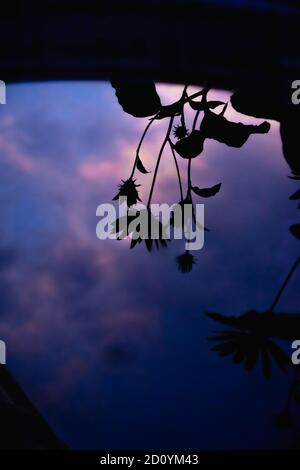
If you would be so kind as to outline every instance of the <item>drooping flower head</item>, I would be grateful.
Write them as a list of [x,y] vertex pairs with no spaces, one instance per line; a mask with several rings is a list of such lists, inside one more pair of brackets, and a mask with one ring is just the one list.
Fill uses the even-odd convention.
[[123,179],[122,182],[119,186],[119,191],[117,195],[113,198],[113,200],[117,200],[121,197],[126,197],[127,199],[127,203],[128,207],[137,204],[138,201],[141,201],[137,189],[140,185],[136,184],[135,180],[134,180],[130,178],[125,181]]
[[183,125],[176,125],[178,126],[174,126],[173,133],[174,135],[177,139],[181,139],[187,136],[188,134],[188,129]]
[[177,257],[177,262],[179,270],[183,273],[187,273],[191,271],[195,262],[194,256],[188,251],[185,252]]
[[112,234],[117,235],[118,240],[131,236],[131,241],[130,248],[134,248],[138,244],[144,242],[148,251],[151,251],[153,247],[159,248],[160,247],[167,247],[168,235],[161,221],[153,215],[150,209],[147,208],[136,211],[133,215],[130,210],[128,210],[127,214],[116,220],[112,226]]

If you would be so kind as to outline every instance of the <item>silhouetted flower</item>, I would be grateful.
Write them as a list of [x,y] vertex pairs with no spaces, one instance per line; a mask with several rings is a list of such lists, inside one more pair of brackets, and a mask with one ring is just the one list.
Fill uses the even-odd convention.
[[[211,348],[212,351],[217,351],[221,357],[229,356],[233,356],[233,362],[239,364],[244,364],[245,370],[249,371],[253,370],[260,358],[262,367],[263,374],[267,380],[271,377],[271,359],[284,372],[286,372],[289,365],[289,357],[275,342],[270,339],[259,334],[248,331],[222,331],[216,336],[208,339],[212,341],[218,341],[217,345]],[[212,314],[208,314],[211,318]]]
[[188,134],[188,129],[183,125],[177,125],[179,126],[174,126],[173,133],[174,135],[177,139],[181,139],[187,136]]
[[195,262],[194,256],[188,251],[185,252],[185,253],[178,256],[177,257],[177,262],[179,270],[183,273],[187,273],[191,271]]
[[130,225],[135,219],[138,216],[139,212],[138,212],[134,215],[129,215],[127,211],[127,215],[118,218],[113,222],[111,230],[111,234],[117,235],[117,240],[121,240],[125,238],[129,235],[131,234],[130,229]]
[[138,201],[141,201],[137,189],[140,185],[138,185],[134,182],[137,180],[132,180],[131,178],[125,181],[122,180],[122,182],[119,186],[119,191],[117,195],[113,198],[113,200],[117,200],[121,197],[127,197],[127,203],[128,207],[137,204]]
[[284,429],[291,427],[294,423],[294,419],[289,410],[285,409],[273,417],[273,423],[277,428]]
[[203,150],[204,139],[205,137],[201,131],[197,130],[193,130],[188,136],[181,139],[177,141],[174,147],[177,153],[183,158],[188,159],[195,158],[201,154]]
[[138,244],[144,241],[148,251],[151,251],[154,246],[158,247],[167,247],[167,234],[163,225],[152,213],[150,209],[145,208],[135,212],[132,216],[129,211],[126,216],[123,216],[117,219],[112,225],[112,229],[111,233],[118,235],[118,239],[123,239],[128,236],[132,237],[130,248],[134,248]]
[[[148,209],[143,209],[140,213],[147,221],[147,233],[144,233],[144,239],[140,236],[136,236],[137,234],[132,232],[132,237],[130,248],[134,248],[138,244],[144,242],[148,251],[151,251],[155,246],[158,250],[160,247],[167,248],[167,234],[163,225],[158,218],[157,218],[152,214],[151,210],[147,208]],[[140,232],[140,226],[138,225],[136,230]]]

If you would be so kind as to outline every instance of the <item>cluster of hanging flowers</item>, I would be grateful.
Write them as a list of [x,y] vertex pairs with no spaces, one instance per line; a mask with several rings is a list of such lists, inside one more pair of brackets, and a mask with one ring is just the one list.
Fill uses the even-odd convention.
[[[128,215],[128,226],[139,214],[138,210],[135,217],[129,213],[131,207],[141,202],[139,191],[140,185],[137,181],[136,173],[145,174],[151,173],[145,167],[142,161],[142,144],[151,125],[160,120],[168,119],[168,125],[165,137],[158,152],[153,172],[146,209],[150,226],[158,221],[151,215],[151,204],[161,160],[166,148],[169,147],[173,158],[177,175],[180,198],[178,204],[182,206],[189,203],[194,210],[194,197],[207,198],[215,196],[221,188],[221,182],[211,187],[199,187],[192,182],[192,161],[203,153],[205,139],[213,139],[219,142],[232,147],[242,147],[251,134],[267,133],[270,128],[270,123],[264,122],[259,125],[248,125],[227,120],[225,114],[228,104],[220,101],[214,101],[207,99],[210,89],[206,87],[191,95],[188,94],[188,85],[184,86],[180,99],[170,105],[163,106],[152,82],[146,82],[138,87],[133,84],[114,81],[112,84],[115,89],[118,100],[125,111],[136,117],[151,117],[138,144],[132,169],[129,178],[122,181],[113,200],[123,197],[127,197]],[[144,241],[147,249],[151,251],[153,247],[166,247],[165,228],[161,224],[159,228],[160,236],[156,240],[133,237],[131,243],[132,248]],[[195,264],[195,259],[188,249],[176,257],[179,270],[183,273],[189,273]],[[187,186],[184,191],[182,177],[178,163],[178,157],[186,160]],[[186,124],[185,109],[188,105],[195,113],[189,130]],[[118,231],[119,220],[117,220],[113,228],[114,232],[120,235]],[[192,223],[197,224],[193,211]],[[201,122],[197,122],[201,112],[203,116]],[[126,236],[133,235],[127,231]],[[169,223],[172,225],[172,215]],[[202,230],[208,230],[204,226]],[[179,122],[174,124],[175,120]]]

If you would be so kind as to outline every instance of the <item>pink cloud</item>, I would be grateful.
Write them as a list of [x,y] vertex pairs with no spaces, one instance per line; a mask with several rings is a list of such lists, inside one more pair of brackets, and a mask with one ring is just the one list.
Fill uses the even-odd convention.
[[100,178],[111,178],[116,171],[116,162],[102,160],[93,160],[87,161],[80,165],[79,169],[79,173],[80,177],[86,180],[95,182],[99,182]]
[[9,139],[4,135],[0,135],[0,151],[3,157],[7,162],[15,167],[19,170],[23,172],[32,174],[35,170],[35,165],[31,158],[22,151],[15,142]]

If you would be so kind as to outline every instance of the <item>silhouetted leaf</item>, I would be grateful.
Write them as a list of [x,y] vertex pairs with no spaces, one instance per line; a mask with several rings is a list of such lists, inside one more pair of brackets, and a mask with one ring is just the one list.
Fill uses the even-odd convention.
[[294,176],[299,177],[300,173],[300,156],[298,147],[299,145],[299,134],[300,118],[296,115],[292,114],[287,116],[286,116],[281,120],[280,125],[280,133],[282,141],[282,148],[284,156]]
[[289,199],[292,200],[296,200],[300,199],[300,190],[296,191],[293,195],[291,195]]
[[300,180],[300,176],[289,176],[287,177],[293,180]]
[[219,191],[221,187],[221,183],[218,184],[213,186],[209,188],[202,188],[202,189],[196,186],[192,187],[192,190],[199,196],[206,198],[211,197],[217,194]]
[[163,119],[167,117],[170,117],[175,116],[181,114],[183,108],[184,102],[184,98],[179,98],[181,99],[170,105],[162,106],[157,116],[156,117],[157,120]]
[[221,105],[223,105],[226,103],[219,101],[209,101],[205,103],[204,101],[196,101],[190,100],[189,103],[193,110],[198,111],[203,111],[207,109],[213,109]]
[[118,218],[112,223],[111,230],[111,234],[118,235],[118,239],[120,240],[125,238],[126,237],[130,234],[128,229],[132,221],[135,219],[136,215],[129,215],[127,212],[127,216],[123,216]]
[[[129,235],[132,237],[130,248],[134,248],[138,244],[145,243],[147,250],[151,251],[154,246],[158,247],[167,247],[167,234],[163,225],[152,213],[150,209],[145,208],[138,211],[133,215],[124,216],[116,220],[112,225],[112,233],[119,234],[119,239]],[[147,233],[142,235],[147,238],[141,238],[140,231],[141,231],[140,220],[142,224],[145,219],[147,223]],[[130,224],[136,219],[138,219],[136,224]],[[156,238],[152,239],[153,234],[155,234]]]
[[115,89],[118,100],[124,111],[136,117],[146,117],[155,115],[161,107],[161,103],[154,84],[151,80],[143,80],[129,81],[125,79],[124,81],[117,79],[110,82]]
[[203,144],[204,140],[203,135],[200,131],[194,129],[191,134],[184,138],[177,141],[174,147],[176,151],[182,158],[189,159],[194,158],[201,154],[203,150]]
[[233,108],[240,113],[246,115],[262,119],[268,119],[280,121],[283,113],[281,97],[283,92],[286,93],[282,86],[278,86],[273,83],[272,86],[255,87],[248,87],[244,89],[237,90],[231,97],[231,103]]
[[241,123],[237,123],[229,121],[222,115],[216,114],[208,110],[205,114],[201,124],[200,129],[205,137],[206,138],[211,138],[229,146],[240,148],[245,143],[251,134],[262,133],[267,133],[270,128],[270,124],[266,121],[259,125],[246,125]]
[[[238,316],[229,316],[207,311],[207,315],[212,319],[217,322],[245,332],[251,332],[255,333],[258,332],[261,336],[264,335],[270,337],[276,337],[280,339],[293,340],[295,336],[295,331],[300,331],[300,313],[289,313],[285,312],[281,313],[259,312],[252,310]],[[226,334],[230,334],[227,331]]]
[[150,172],[146,170],[139,156],[138,155],[137,160],[136,166],[139,171],[144,174],[146,174]]
[[274,342],[270,340],[268,340],[268,349],[275,362],[280,369],[284,372],[286,372],[290,363],[290,359],[288,355]]
[[296,179],[300,179],[300,155],[298,150],[299,138],[299,126],[300,122],[299,113],[296,106],[287,112],[288,105],[287,94],[288,90],[286,84],[280,81],[271,84],[272,86],[268,83],[262,87],[249,87],[236,91],[231,97],[231,103],[234,109],[241,113],[259,118],[276,120],[280,122],[280,131],[282,142],[284,156],[292,171]]
[[290,229],[291,232],[294,236],[295,237],[299,240],[300,240],[300,224],[295,224],[291,226]]

